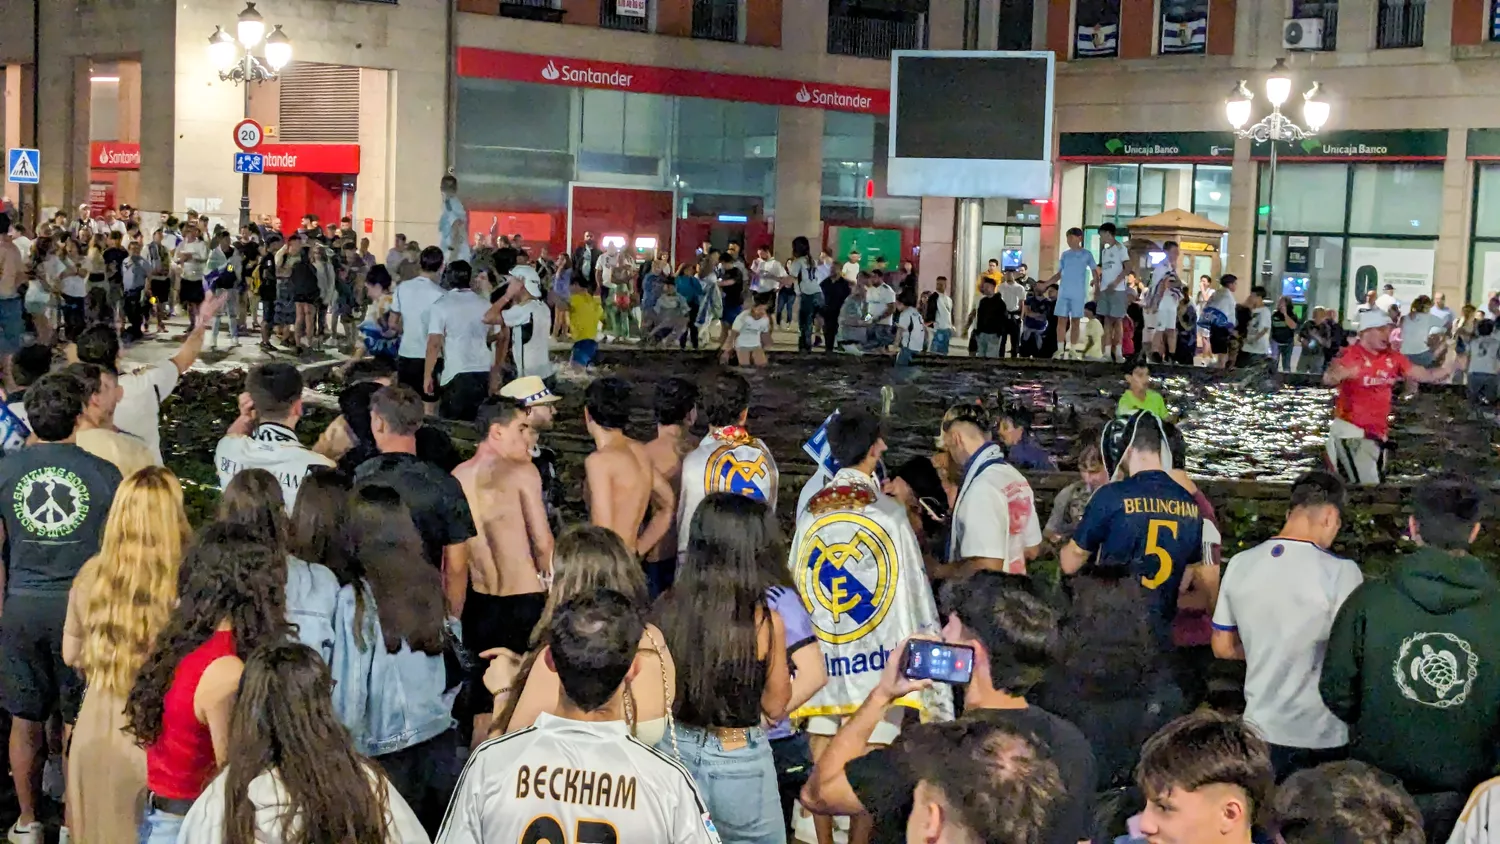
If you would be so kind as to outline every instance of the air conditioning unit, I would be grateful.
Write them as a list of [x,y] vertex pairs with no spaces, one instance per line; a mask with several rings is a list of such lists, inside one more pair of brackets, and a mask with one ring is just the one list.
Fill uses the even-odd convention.
[[1322,50],[1324,45],[1324,31],[1325,21],[1320,18],[1295,18],[1284,20],[1283,47],[1290,50]]

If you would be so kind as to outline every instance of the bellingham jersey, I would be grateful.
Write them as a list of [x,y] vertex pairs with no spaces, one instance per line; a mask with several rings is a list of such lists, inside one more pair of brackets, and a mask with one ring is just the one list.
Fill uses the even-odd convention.
[[1172,649],[1171,626],[1176,614],[1178,593],[1185,568],[1202,561],[1203,518],[1195,498],[1164,471],[1147,471],[1101,487],[1093,495],[1071,540],[1091,555],[1090,569],[1127,567],[1148,591],[1152,628],[1163,651]]
[[532,727],[483,743],[467,761],[437,840],[438,844],[492,844],[497,841],[524,844],[604,844],[608,842],[651,842],[655,844],[721,844],[713,822],[687,770],[677,761],[630,736],[626,722],[580,722],[541,713]]
[[779,474],[776,464],[765,443],[741,427],[713,428],[694,450],[685,456],[682,471],[677,524],[679,533],[679,556],[686,554],[693,516],[698,506],[706,495],[722,492],[735,493],[766,503],[773,518],[776,510]]

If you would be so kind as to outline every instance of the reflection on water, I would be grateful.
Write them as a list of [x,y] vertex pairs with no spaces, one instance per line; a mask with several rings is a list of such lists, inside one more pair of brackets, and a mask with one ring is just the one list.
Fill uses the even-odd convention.
[[1321,387],[1282,387],[1269,391],[1233,384],[1210,383],[1195,385],[1186,378],[1166,379],[1170,406],[1181,415],[1183,436],[1188,448],[1190,470],[1196,474],[1220,477],[1290,482],[1303,472],[1323,466],[1324,443],[1332,416],[1334,390]]

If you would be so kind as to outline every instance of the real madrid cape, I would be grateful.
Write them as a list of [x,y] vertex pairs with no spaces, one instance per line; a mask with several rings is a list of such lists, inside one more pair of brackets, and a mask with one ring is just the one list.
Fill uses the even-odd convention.
[[[790,570],[819,640],[827,668],[828,683],[792,717],[854,713],[872,691],[888,661],[901,659],[896,650],[904,638],[919,633],[936,634],[941,627],[919,545],[902,504],[880,492],[873,478],[854,469],[842,469],[810,501],[806,512],[799,516],[790,558]],[[951,688],[939,683],[920,693],[899,699],[895,704],[919,710],[925,721],[953,718]]]
[[682,470],[678,517],[678,555],[686,555],[692,517],[703,498],[713,493],[728,492],[745,496],[766,503],[773,518],[776,509],[779,474],[775,461],[763,441],[750,435],[743,427],[731,426],[723,428],[712,428],[696,448],[685,457]]

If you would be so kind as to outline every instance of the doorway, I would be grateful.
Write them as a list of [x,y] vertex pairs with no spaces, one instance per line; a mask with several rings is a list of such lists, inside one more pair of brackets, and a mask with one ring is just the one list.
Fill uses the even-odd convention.
[[592,232],[597,247],[601,249],[617,246],[624,252],[631,254],[637,262],[653,260],[657,255],[672,256],[674,196],[670,191],[617,188],[572,184],[570,188],[568,228],[568,245],[570,250],[582,242],[585,232]]

